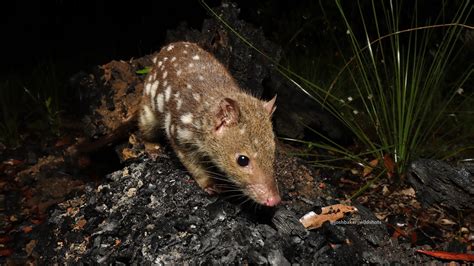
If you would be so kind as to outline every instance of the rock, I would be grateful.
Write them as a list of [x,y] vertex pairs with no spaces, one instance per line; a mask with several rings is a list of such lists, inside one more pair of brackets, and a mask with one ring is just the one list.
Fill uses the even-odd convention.
[[411,164],[408,173],[408,181],[415,189],[418,200],[425,206],[438,205],[450,209],[461,211],[470,211],[474,210],[473,204],[474,194],[474,176],[468,168],[462,167],[454,167],[440,160],[420,159]]

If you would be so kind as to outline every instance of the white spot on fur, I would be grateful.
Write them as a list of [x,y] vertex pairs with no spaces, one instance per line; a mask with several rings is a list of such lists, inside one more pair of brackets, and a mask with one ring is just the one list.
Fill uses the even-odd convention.
[[159,112],[163,112],[164,108],[164,98],[162,93],[159,93],[157,96],[156,101],[158,109]]
[[188,54],[188,51],[187,50],[183,50],[183,54]]
[[179,68],[176,73],[177,76],[180,76],[182,72]]
[[164,57],[163,61],[166,62],[168,59],[168,57]]
[[196,93],[193,93],[193,97],[195,100],[199,102],[200,100],[200,94]]
[[159,67],[162,66],[162,61],[159,61],[158,64]]
[[189,44],[185,44],[186,49],[188,46],[189,48]]
[[174,45],[170,45],[167,47],[167,51],[171,51],[174,47]]
[[171,117],[171,113],[168,112],[165,117],[165,123],[164,125],[167,136],[170,137],[170,133]]
[[178,92],[174,94],[174,96],[177,100],[180,96],[180,93],[178,90]]
[[154,81],[156,82],[152,82],[154,83],[150,86],[151,96],[151,101],[152,103],[154,99],[157,92],[157,89],[159,85],[159,81],[157,80]]
[[181,116],[181,120],[183,124],[191,124],[193,121],[193,114],[191,113],[187,113]]
[[258,152],[255,152],[253,155],[254,158],[257,158],[258,154]]
[[177,68],[179,66],[177,65],[179,64],[175,63],[173,65],[174,68]]
[[174,62],[176,59],[176,57],[172,57],[171,60],[171,62]]
[[167,77],[168,73],[169,72],[165,71],[164,70],[162,78],[165,79]]
[[180,98],[178,99],[177,100],[176,105],[176,109],[179,110],[180,110],[182,103],[182,99]]
[[164,70],[165,66],[163,64],[160,69],[162,72]]
[[246,129],[247,128],[243,127],[239,129],[240,134],[243,135],[245,133]]
[[165,101],[168,102],[170,98],[171,94],[171,86],[167,86],[166,90],[165,91]]
[[164,80],[163,85],[163,87],[166,87],[168,83],[167,80]]
[[177,130],[177,135],[178,139],[183,140],[190,140],[192,138],[193,134],[191,131],[185,128],[182,128],[178,127]]
[[152,80],[152,75],[148,76],[148,82],[151,82]]
[[254,144],[258,145],[259,142],[258,139],[255,139],[254,142]]
[[199,80],[203,81],[204,79],[205,78],[201,75],[198,76]]
[[157,56],[155,56],[152,60],[153,64],[156,64],[157,60]]
[[189,68],[193,68],[194,67],[194,63],[189,63],[188,66]]
[[192,89],[192,85],[190,84],[188,84],[186,85],[188,89]]
[[151,86],[150,83],[147,82],[145,85],[145,94],[148,95],[150,94],[150,90]]
[[200,59],[199,55],[195,55],[191,58],[194,60],[199,60]]

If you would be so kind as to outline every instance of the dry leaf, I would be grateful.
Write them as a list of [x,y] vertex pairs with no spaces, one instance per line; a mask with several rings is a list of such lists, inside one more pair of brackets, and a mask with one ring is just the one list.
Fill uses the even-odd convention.
[[34,229],[30,226],[24,226],[23,228],[22,226],[22,230],[24,233],[28,233],[32,231]]
[[390,154],[385,154],[383,158],[384,162],[384,165],[387,170],[387,173],[388,177],[393,177],[395,173],[395,165],[396,165],[393,159]]
[[122,156],[123,160],[127,160],[137,158],[140,154],[131,149],[127,148],[124,148],[122,151]]
[[405,189],[401,191],[400,190],[400,195],[410,196],[411,197],[415,197],[416,193],[414,189],[411,187],[406,189]]
[[363,177],[366,177],[371,174],[373,170],[378,163],[378,159],[373,159],[375,160],[370,161],[368,165],[364,167],[363,172]]
[[303,224],[305,228],[310,229],[316,229],[322,226],[323,223],[327,221],[333,222],[339,220],[343,218],[345,214],[350,213],[357,211],[356,207],[340,204],[330,205],[332,206],[322,207],[322,211],[319,215],[312,211],[304,215],[299,221]]
[[11,159],[4,161],[1,163],[12,166],[17,165],[23,163],[23,161],[15,159]]
[[0,249],[0,256],[4,256],[5,257],[9,256],[13,254],[13,250],[9,248],[4,248],[6,249]]
[[456,253],[441,251],[430,251],[420,250],[416,250],[416,252],[424,254],[430,256],[442,259],[449,260],[460,260],[465,261],[474,262],[474,255],[470,254],[460,253]]
[[73,230],[81,230],[87,223],[88,222],[84,219],[82,219],[78,221],[77,222],[74,227]]
[[457,223],[453,221],[445,218],[443,219],[441,219],[440,222],[442,225],[454,225]]

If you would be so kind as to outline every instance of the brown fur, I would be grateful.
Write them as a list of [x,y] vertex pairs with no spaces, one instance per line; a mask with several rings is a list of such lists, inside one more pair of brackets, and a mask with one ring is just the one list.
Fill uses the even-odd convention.
[[[246,194],[257,202],[266,205],[273,206],[280,201],[278,189],[275,181],[273,168],[275,151],[275,144],[271,121],[271,115],[274,110],[275,99],[268,102],[259,100],[241,91],[237,84],[224,67],[211,55],[195,44],[184,42],[177,42],[164,47],[154,58],[155,65],[146,78],[141,112],[139,116],[139,127],[146,137],[153,138],[160,128],[164,129],[173,148],[184,165],[203,189],[210,193],[218,191],[204,161],[209,160]],[[250,165],[243,167],[237,163],[237,155],[246,155],[250,160]]]

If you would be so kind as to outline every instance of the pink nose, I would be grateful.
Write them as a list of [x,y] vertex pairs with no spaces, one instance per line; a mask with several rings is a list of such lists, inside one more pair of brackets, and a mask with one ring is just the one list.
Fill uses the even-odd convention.
[[272,207],[278,205],[281,201],[281,199],[279,195],[274,195],[276,196],[272,196],[268,197],[264,203],[265,207],[266,206]]

